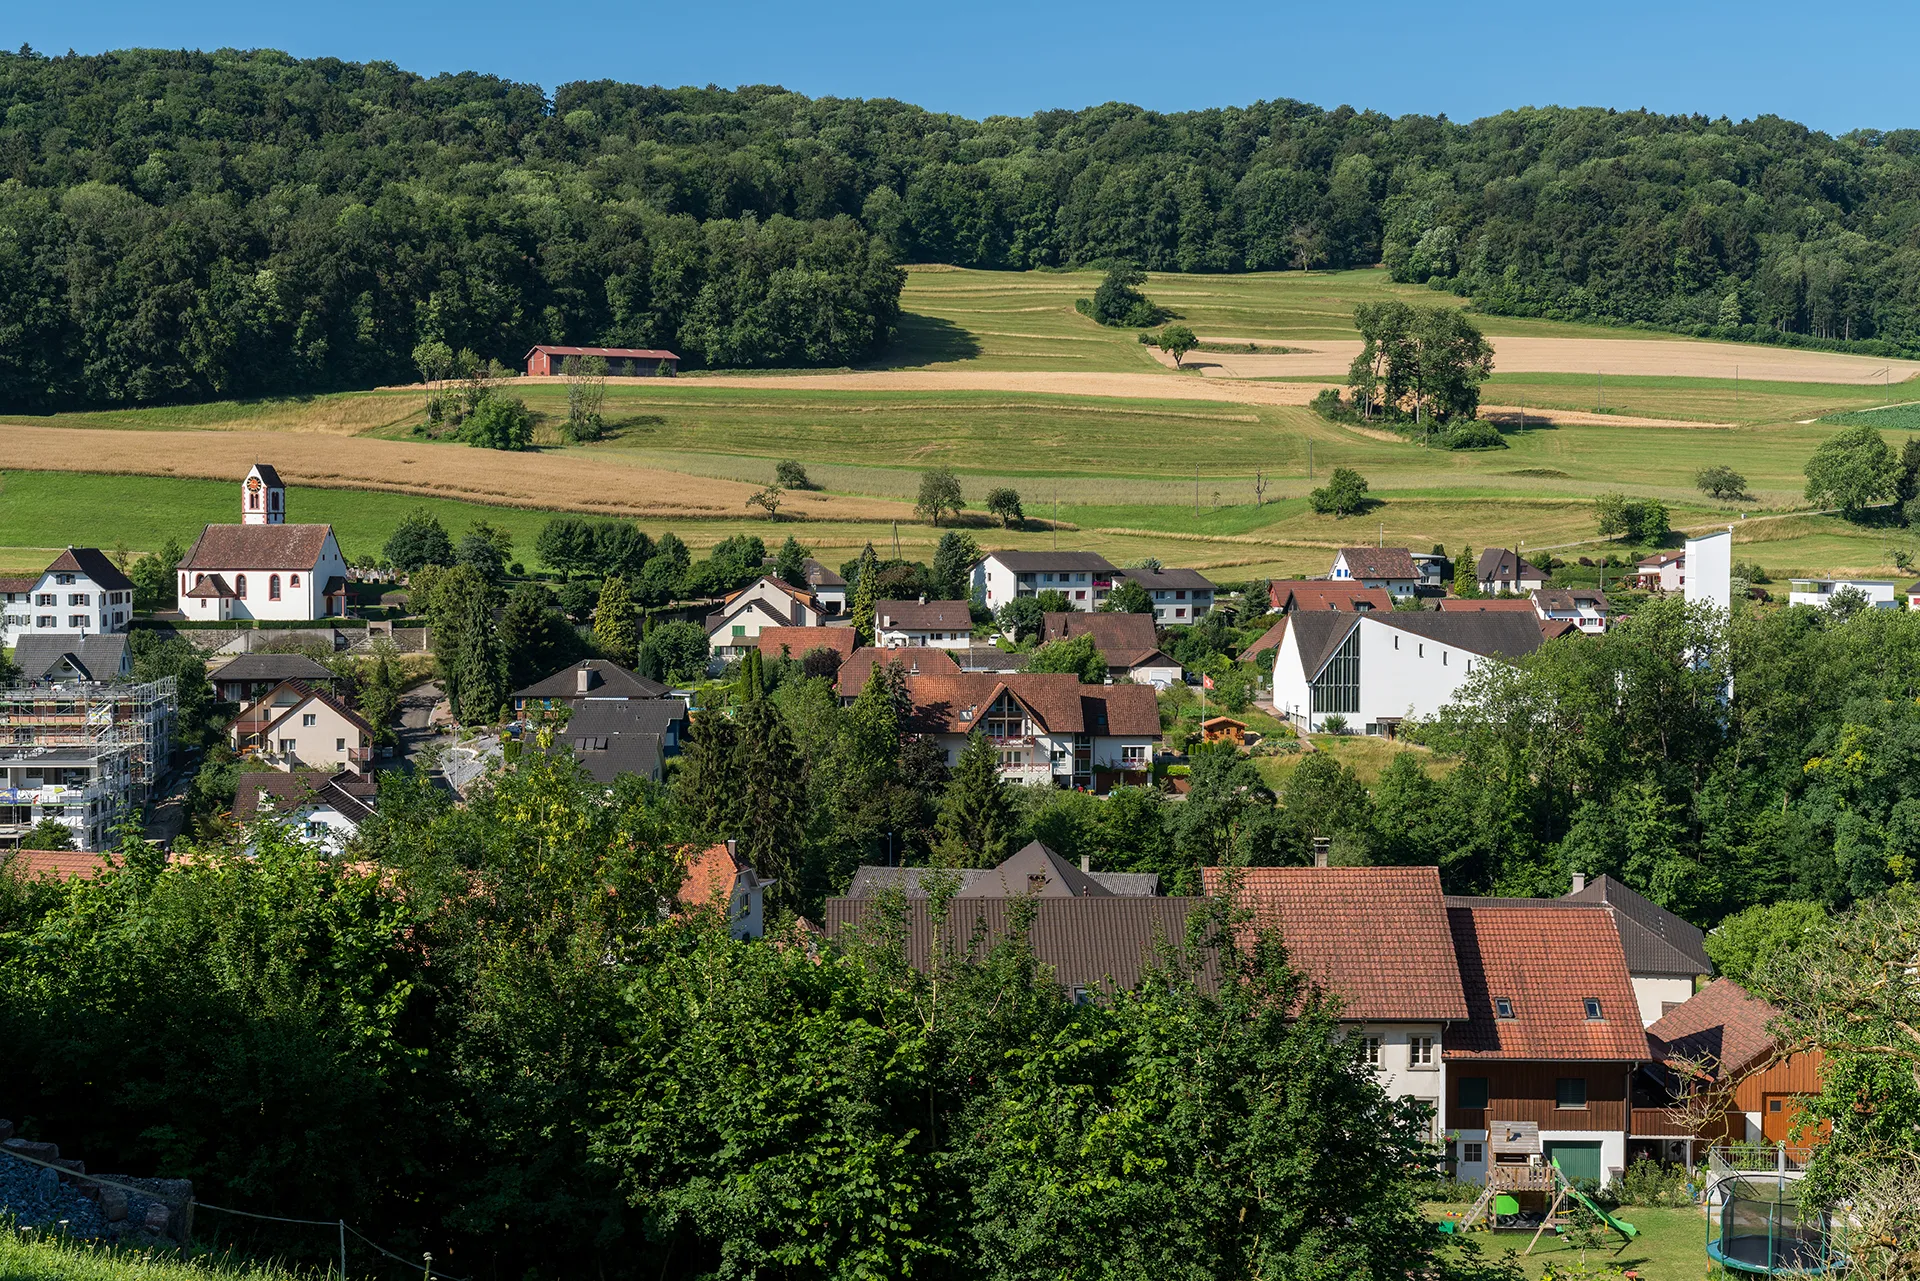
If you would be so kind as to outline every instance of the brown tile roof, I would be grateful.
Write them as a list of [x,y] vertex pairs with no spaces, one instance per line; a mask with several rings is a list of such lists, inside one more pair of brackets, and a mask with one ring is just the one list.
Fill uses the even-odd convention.
[[1608,604],[1604,593],[1594,588],[1543,588],[1533,591],[1531,603],[1540,608],[1555,610],[1572,610],[1582,603],[1597,604],[1603,608]]
[[788,626],[763,628],[758,635],[758,646],[761,653],[770,658],[785,656],[798,659],[815,650],[826,649],[837,653],[843,662],[852,656],[857,646],[857,634],[852,627],[813,627]]
[[271,800],[273,809],[297,806],[309,798],[328,804],[353,821],[363,822],[372,815],[378,788],[377,779],[350,771],[340,771],[332,774],[317,770],[247,771],[238,776],[232,814],[235,819],[244,822],[259,818],[263,791]]
[[[959,673],[910,675],[906,684],[914,704],[914,718],[918,732],[968,734],[977,728],[1004,688],[1023,704],[1049,733],[1083,733],[1103,736],[1160,737],[1157,691],[1142,685],[1084,685],[1071,673]],[[859,688],[848,685],[843,665],[841,692]]]
[[[1647,1061],[1651,1053],[1612,914],[1527,906],[1480,905],[1447,907],[1469,1019],[1445,1032],[1445,1058],[1586,1061]],[[1603,1018],[1589,1021],[1583,1004],[1588,997],[1600,1000]],[[1514,1018],[1497,1018],[1495,998],[1511,1001]]]
[[223,576],[217,573],[207,573],[200,577],[186,594],[187,598],[204,599],[235,598],[236,594],[232,586],[227,583]]
[[[373,734],[375,729],[355,711],[331,692],[311,686],[300,680],[284,680],[263,693],[241,712],[235,726],[246,721],[252,728],[242,728],[241,733],[268,732],[308,702],[317,701],[336,711],[364,733]],[[290,690],[298,696],[291,702],[278,707],[272,706],[272,702],[282,690]],[[279,713],[268,719],[258,710],[264,708]]]
[[[1183,941],[1191,915],[1207,907],[1208,899],[1133,895],[1076,896],[1032,899],[1033,921],[1028,937],[1036,960],[1052,970],[1055,981],[1064,987],[1093,990],[1132,989],[1155,958],[1157,946]],[[1010,936],[1010,917],[1021,898],[969,897],[952,899],[940,936],[942,949],[952,948],[958,955],[980,954]],[[828,935],[839,939],[867,922],[880,920],[889,905],[877,898],[833,898],[826,901],[824,919]],[[917,968],[926,970],[936,949],[928,899],[907,899],[904,918],[907,958]],[[1218,963],[1211,952],[1199,979],[1210,988],[1219,982]]]
[[910,678],[917,675],[959,676],[960,668],[951,655],[942,649],[926,646],[911,646],[886,649],[871,647],[857,647],[842,663],[836,675],[836,691],[846,697],[855,697],[866,687],[876,661],[897,666]]
[[1356,579],[1370,578],[1406,580],[1418,579],[1420,574],[1407,547],[1362,547],[1342,547],[1337,555],[1344,560],[1349,573]]
[[1750,994],[1731,980],[1723,978],[1713,981],[1687,1001],[1666,1014],[1647,1029],[1656,1058],[1698,1060],[1711,1056],[1719,1079],[1738,1074],[1772,1052],[1777,1042],[1769,1027],[1780,1011]]
[[664,359],[678,361],[679,357],[673,352],[662,349],[647,349],[567,346],[540,344],[531,348],[523,359],[529,358],[536,352],[543,352],[550,355],[571,356],[594,356],[633,359]]
[[71,878],[92,879],[112,865],[109,855],[100,852],[75,851],[14,850],[0,856],[0,869],[15,872],[23,877],[66,880]]
[[[1362,1020],[1463,1020],[1468,1014],[1437,867],[1370,867],[1362,868],[1237,868],[1239,902],[1251,909],[1255,925],[1279,931],[1293,964],[1322,988],[1342,998],[1344,1017]],[[1225,894],[1236,878],[1218,867],[1203,869],[1203,881],[1209,894]]]
[[761,577],[724,597],[723,604],[728,605],[743,597],[755,587],[764,583],[787,595],[797,602],[811,609],[817,607],[815,600],[811,593],[795,587],[781,579],[771,575],[762,575]]
[[1466,598],[1448,597],[1438,601],[1439,611],[1446,613],[1497,612],[1537,614],[1530,599],[1518,598]]
[[187,571],[293,569],[304,569],[318,564],[325,544],[333,532],[330,525],[211,525],[207,525],[178,568]]
[[1092,635],[1097,646],[1114,665],[1113,651],[1152,651],[1158,647],[1153,617],[1147,614],[1068,611],[1044,614],[1043,641],[1073,638],[1085,634]]
[[678,893],[678,900],[684,907],[697,908],[718,901],[725,907],[743,874],[751,874],[758,885],[765,887],[775,883],[760,878],[727,842],[719,842],[695,853],[690,846],[681,852],[685,863],[685,874]]
[[1386,589],[1332,580],[1276,580],[1269,584],[1270,606],[1290,613],[1296,610],[1307,610],[1355,612],[1363,608],[1384,611],[1393,609],[1393,601]]
[[1574,634],[1580,634],[1582,630],[1577,622],[1571,619],[1539,619],[1539,626],[1543,640],[1551,640]]
[[0,594],[29,592],[39,583],[40,575],[31,576],[0,576]]
[[876,626],[889,630],[905,630],[909,631],[932,630],[970,632],[973,627],[969,603],[963,600],[920,601],[916,600],[885,600],[875,602],[874,615]]
[[1657,553],[1636,562],[1636,568],[1644,570],[1661,568],[1672,562],[1684,561],[1685,551],[1670,551]]
[[78,548],[70,546],[44,572],[66,572],[83,574],[107,591],[132,591],[135,585],[97,548]]

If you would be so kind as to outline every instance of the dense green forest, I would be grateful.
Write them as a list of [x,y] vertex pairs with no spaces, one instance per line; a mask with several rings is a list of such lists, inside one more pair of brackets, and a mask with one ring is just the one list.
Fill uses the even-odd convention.
[[1466,124],[1283,101],[1168,115],[1120,104],[976,122],[891,101],[813,100],[772,87],[671,89],[593,81],[543,90],[473,73],[425,78],[392,67],[271,53],[142,51],[50,58],[26,50],[0,58],[0,405],[34,408],[337,388],[410,377],[413,344],[428,337],[511,361],[537,340],[670,345],[697,366],[836,364],[872,357],[890,339],[902,280],[892,262],[927,261],[1017,269],[1127,261],[1150,269],[1219,272],[1387,263],[1397,278],[1458,290],[1489,311],[1652,325],[1694,333],[1920,352],[1920,130],[1827,137],[1771,116],[1745,122],[1593,109],[1524,109]]

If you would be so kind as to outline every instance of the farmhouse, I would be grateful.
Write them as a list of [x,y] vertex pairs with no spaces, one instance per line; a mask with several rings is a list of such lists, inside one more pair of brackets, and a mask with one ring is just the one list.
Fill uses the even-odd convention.
[[1332,581],[1382,589],[1395,598],[1413,596],[1423,577],[1406,548],[1350,547],[1338,550],[1328,577]]
[[99,549],[67,547],[40,575],[0,579],[0,647],[15,647],[23,636],[123,632],[132,618],[133,584]]
[[1118,570],[1100,554],[1085,552],[999,550],[989,553],[973,565],[971,576],[972,590],[982,594],[987,607],[995,609],[1018,597],[1030,597],[1049,590],[1061,591],[1073,610],[1093,612],[1113,587]]
[[526,354],[525,363],[527,376],[547,376],[563,374],[564,361],[569,357],[597,357],[607,361],[607,375],[617,377],[638,377],[671,376],[677,375],[679,356],[667,350],[546,345],[536,345]]
[[1197,571],[1190,569],[1133,568],[1119,571],[1117,578],[1137,583],[1148,592],[1154,608],[1153,620],[1160,626],[1183,625],[1196,621],[1212,610],[1215,591],[1213,583]]
[[1287,615],[1301,610],[1360,612],[1372,610],[1391,610],[1394,600],[1384,587],[1371,587],[1348,580],[1275,580],[1269,583],[1270,609]]
[[972,623],[969,602],[962,600],[928,601],[924,596],[916,601],[890,600],[876,601],[874,607],[874,633],[877,646],[881,648],[922,647],[929,646],[946,649],[962,649],[971,646]]
[[241,525],[207,525],[178,567],[179,609],[193,621],[260,620],[291,621],[345,616],[347,567],[330,525],[287,525],[285,487],[271,465],[255,464],[241,484]]
[[[1103,793],[1118,785],[1144,785],[1149,779],[1152,751],[1161,736],[1156,692],[1141,685],[1090,686],[1081,684],[1073,674],[1023,673],[1004,675],[957,673],[908,675],[905,684],[912,701],[911,722],[915,731],[932,735],[950,765],[956,764],[972,733],[983,733],[998,753],[1000,777],[1015,782],[1044,784]],[[849,694],[843,667],[842,696]]]
[[1476,577],[1480,590],[1490,595],[1501,592],[1526,593],[1545,588],[1546,576],[1541,570],[1517,556],[1515,552],[1502,548],[1489,548],[1482,552],[1477,562]]
[[1447,703],[1480,662],[1518,658],[1535,650],[1543,638],[1530,609],[1524,612],[1447,612],[1297,613],[1290,616],[1274,659],[1273,696],[1277,714],[1310,733],[1324,728],[1331,716],[1368,734],[1392,734],[1403,719],[1429,717]]
[[1111,679],[1127,679],[1157,688],[1166,688],[1181,681],[1182,670],[1179,664],[1159,649],[1153,619],[1145,614],[1068,612],[1044,614],[1043,640],[1048,642],[1090,635],[1106,661]]

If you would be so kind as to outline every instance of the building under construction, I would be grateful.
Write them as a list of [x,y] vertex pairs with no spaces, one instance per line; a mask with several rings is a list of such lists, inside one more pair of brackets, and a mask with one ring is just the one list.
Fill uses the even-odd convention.
[[178,704],[174,677],[148,682],[35,681],[0,687],[0,849],[13,848],[40,821],[50,818],[70,828],[80,849],[108,849],[113,828],[138,813],[166,773]]

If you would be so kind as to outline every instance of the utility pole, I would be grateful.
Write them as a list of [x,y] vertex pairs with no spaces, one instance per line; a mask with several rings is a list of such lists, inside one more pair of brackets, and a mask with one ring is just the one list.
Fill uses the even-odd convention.
[[1198,462],[1195,463],[1194,470],[1193,511],[1194,517],[1197,519],[1199,512]]
[[896,561],[900,559],[900,548],[898,532],[898,523],[897,519],[892,522],[894,558]]
[[1308,439],[1307,446],[1308,468],[1309,477],[1310,482],[1314,477],[1313,446],[1312,441]]
[[1055,512],[1052,524],[1052,542],[1053,550],[1058,551],[1059,505],[1058,489],[1056,484],[1054,499]]

